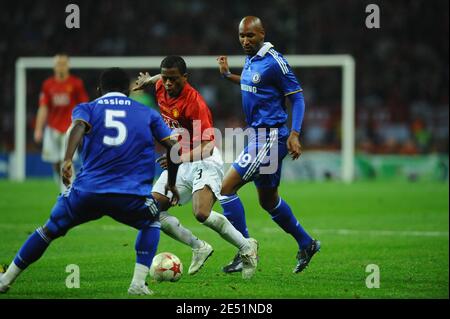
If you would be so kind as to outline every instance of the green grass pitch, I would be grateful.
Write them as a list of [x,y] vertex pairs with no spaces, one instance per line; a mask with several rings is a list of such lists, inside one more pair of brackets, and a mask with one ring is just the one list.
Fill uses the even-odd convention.
[[[169,251],[179,256],[184,265],[184,274],[178,283],[156,283],[149,280],[149,287],[157,293],[150,298],[327,298],[449,298],[449,227],[448,183],[404,182],[357,182],[353,184],[300,182],[282,184],[280,194],[291,206],[295,214],[310,234],[322,242],[322,248],[305,271],[299,274],[292,274],[297,246],[294,240],[280,229],[258,205],[254,185],[247,185],[240,192],[246,211],[249,232],[260,243],[260,259],[257,273],[250,281],[242,281],[240,274],[223,274],[220,269],[235,255],[235,249],[211,230],[195,221],[189,205],[171,210],[175,215],[200,238],[205,239],[213,245],[215,252],[198,274],[192,276],[186,275],[191,259],[191,249],[175,241],[162,233],[158,252]],[[134,242],[137,231],[117,223],[107,216],[100,220],[79,226],[51,245],[42,258],[21,275],[7,294],[0,295],[0,299],[15,298],[141,298],[127,296],[127,290],[134,267]],[[57,196],[57,186],[50,180],[31,180],[22,184],[0,181],[0,263],[9,263],[30,233],[45,222]],[[77,264],[80,269],[80,288],[68,289],[65,284],[68,264]],[[378,265],[380,272],[380,288],[366,288],[366,267],[369,263]]]

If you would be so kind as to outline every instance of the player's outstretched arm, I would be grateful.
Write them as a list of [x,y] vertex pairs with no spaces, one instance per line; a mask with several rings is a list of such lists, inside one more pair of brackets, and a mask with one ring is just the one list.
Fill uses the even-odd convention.
[[161,75],[159,74],[152,76],[150,76],[148,72],[144,73],[140,72],[138,77],[135,83],[135,87],[132,88],[133,91],[141,90],[148,86],[149,85],[154,85],[161,77]]
[[222,77],[236,84],[240,84],[240,80],[241,80],[239,75],[233,74],[230,72],[228,64],[227,56],[220,56],[216,59],[219,65],[219,70]]
[[72,128],[70,131],[67,145],[63,163],[61,170],[61,173],[64,185],[68,186],[70,184],[72,175],[72,159],[74,154],[76,150],[80,144],[84,135],[89,129],[89,125],[85,122],[80,120],[76,120],[73,124]]

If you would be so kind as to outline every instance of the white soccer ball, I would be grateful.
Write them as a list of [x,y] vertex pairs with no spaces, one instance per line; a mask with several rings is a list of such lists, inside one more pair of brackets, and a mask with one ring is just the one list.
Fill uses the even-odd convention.
[[176,282],[181,278],[183,270],[183,266],[179,258],[175,255],[169,252],[164,252],[159,254],[154,257],[150,269],[150,276],[159,282],[166,281]]

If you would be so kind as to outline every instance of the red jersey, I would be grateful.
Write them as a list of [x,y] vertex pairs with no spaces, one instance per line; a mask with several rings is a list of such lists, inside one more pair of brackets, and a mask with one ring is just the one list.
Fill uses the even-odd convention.
[[[156,90],[156,97],[160,110],[162,116],[167,125],[172,129],[178,129],[182,128],[188,131],[190,136],[190,151],[194,147],[198,146],[201,141],[210,141],[214,140],[212,115],[206,103],[201,95],[190,85],[186,83],[179,96],[175,98],[170,97],[167,93],[162,80],[158,80],[155,86]],[[181,145],[183,154],[187,145],[182,141]],[[208,129],[208,133],[204,131]]]
[[48,109],[47,125],[52,128],[57,130],[62,133],[65,133],[71,124],[71,117],[73,108],[80,103],[88,102],[89,99],[83,84],[82,80],[75,76],[70,75],[67,79],[61,82],[57,81],[55,77],[48,78],[43,84],[42,87],[39,100],[39,106],[47,105]]

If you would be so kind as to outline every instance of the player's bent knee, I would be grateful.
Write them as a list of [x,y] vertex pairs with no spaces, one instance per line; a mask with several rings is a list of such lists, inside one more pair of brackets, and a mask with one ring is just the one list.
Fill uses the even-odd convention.
[[260,206],[265,210],[268,211],[273,210],[276,206],[278,202],[278,198],[260,198],[259,201]]
[[170,203],[169,198],[159,193],[153,192],[152,191],[152,196],[158,203],[160,211],[167,211],[170,207]]
[[208,218],[210,214],[210,211],[206,211],[206,210],[199,209],[199,210],[194,211],[194,214],[197,220],[201,223],[205,222]]
[[230,170],[227,174],[222,182],[222,185],[220,194],[223,196],[232,195],[232,194],[236,194],[237,192],[246,182],[242,180],[241,176],[233,169],[235,168],[230,168]]
[[239,185],[236,185],[232,183],[225,183],[221,185],[223,186],[222,187],[220,193],[223,196],[227,196],[231,195],[236,194],[239,189]]
[[52,240],[56,239],[63,236],[67,233],[68,230],[63,230],[54,223],[55,222],[49,221],[47,224],[42,227],[43,232],[46,237]]

